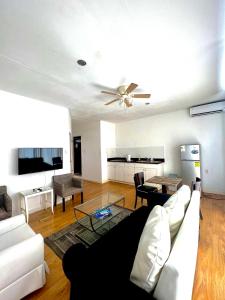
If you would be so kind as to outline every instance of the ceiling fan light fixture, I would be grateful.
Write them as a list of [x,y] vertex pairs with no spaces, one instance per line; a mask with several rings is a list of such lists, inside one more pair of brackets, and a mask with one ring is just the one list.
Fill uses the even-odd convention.
[[[146,98],[150,98],[151,94],[141,94],[133,93],[133,92],[136,88],[138,85],[134,83],[131,83],[131,84],[127,86],[127,85],[120,86],[118,87],[116,92],[106,91],[101,91],[101,93],[112,95],[116,95],[117,97],[117,98],[106,103],[104,104],[107,105],[108,105],[117,101],[119,101],[119,103],[118,104],[127,108],[132,107],[135,102],[134,101],[135,98],[135,101],[142,98],[144,99]],[[148,105],[149,103],[147,102],[144,104]]]

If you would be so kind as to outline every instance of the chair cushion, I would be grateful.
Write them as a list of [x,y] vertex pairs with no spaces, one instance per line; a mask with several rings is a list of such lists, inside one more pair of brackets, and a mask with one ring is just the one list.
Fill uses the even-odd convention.
[[157,188],[156,187],[148,186],[141,185],[137,187],[137,191],[140,192],[146,193],[151,192],[157,191]]
[[135,284],[150,293],[154,288],[158,280],[161,270],[169,255],[170,251],[171,244],[169,224],[168,216],[164,207],[157,205],[153,209],[149,215],[141,236],[138,247],[130,277],[130,280]]
[[77,193],[83,192],[82,191],[82,189],[81,188],[71,187],[67,187],[63,193],[64,198],[65,197],[73,195]]

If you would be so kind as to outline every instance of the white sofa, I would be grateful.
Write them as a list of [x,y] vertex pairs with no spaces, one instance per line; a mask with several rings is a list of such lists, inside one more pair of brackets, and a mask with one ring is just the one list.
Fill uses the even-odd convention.
[[44,244],[43,237],[39,234],[35,234],[29,225],[25,222],[25,218],[23,214],[4,220],[0,222],[0,300],[15,300],[20,299],[37,289],[41,288],[46,283],[45,273],[44,250]]
[[[161,263],[161,252],[159,251],[155,256],[144,251],[141,242],[141,236],[147,232],[147,237],[151,236],[149,231],[145,231],[146,221],[157,205],[149,200],[149,207],[143,206],[122,221],[98,241],[89,248],[87,248],[82,244],[78,244],[74,245],[68,249],[63,258],[63,265],[64,271],[71,283],[71,290],[70,299],[79,300],[83,300],[91,298],[105,299],[109,297],[113,299],[121,299],[191,300],[194,279],[199,237],[199,217],[200,195],[199,191],[194,191],[191,197],[191,192],[188,186],[184,185],[166,201],[162,194],[158,195],[162,198],[157,199],[157,204],[163,205],[165,210],[170,200],[172,209],[175,201],[178,201],[177,208],[183,205],[183,213],[180,219],[178,230],[172,241],[172,246],[168,251],[168,255],[165,262]],[[153,275],[156,280],[150,293],[145,288],[145,281],[141,287],[139,283],[143,279],[142,275],[148,267],[145,258],[151,258],[155,262],[159,262],[162,267],[156,277],[154,268],[149,269],[149,275]],[[134,266],[139,247],[139,243],[141,243],[141,256],[137,255],[142,259],[136,270],[140,271],[141,277],[134,279],[131,269]],[[180,210],[174,212],[167,219],[168,230],[177,226],[170,226],[172,220],[176,222],[179,216]],[[155,244],[151,245],[147,246],[147,250],[156,249]],[[163,233],[159,239],[164,240]],[[103,270],[99,265],[99,261],[101,266],[106,266]],[[147,281],[151,277],[147,275]]]
[[159,300],[192,300],[192,293],[198,249],[199,233],[199,223],[200,201],[200,191],[193,191],[190,202],[187,209],[181,226],[177,234],[168,259],[165,264],[162,270],[154,292],[154,297]]

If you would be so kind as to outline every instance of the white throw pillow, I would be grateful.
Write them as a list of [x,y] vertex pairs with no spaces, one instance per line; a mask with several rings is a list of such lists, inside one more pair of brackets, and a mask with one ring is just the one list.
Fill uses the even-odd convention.
[[184,205],[182,202],[176,201],[175,205],[172,208],[171,206],[165,207],[165,209],[168,215],[169,219],[170,233],[171,237],[171,241],[173,244],[174,239],[176,236],[178,232],[184,217],[185,212]]
[[185,212],[187,206],[190,201],[191,194],[190,187],[186,185],[183,185],[180,189],[169,198],[167,202],[163,205],[166,210],[167,214],[168,213],[170,228],[171,240],[173,244],[174,239],[176,236],[183,220]]
[[190,201],[191,195],[191,191],[189,186],[185,185],[184,184],[183,186],[169,198],[163,206],[166,207],[171,207],[171,208],[175,206],[177,201],[182,202],[186,210],[186,208]]
[[142,233],[139,243],[133,266],[130,277],[130,280],[135,284],[150,293],[154,288],[159,278],[160,272],[166,261],[169,255],[171,246],[170,232],[169,225],[168,216],[164,207],[160,206],[155,206],[150,213]]

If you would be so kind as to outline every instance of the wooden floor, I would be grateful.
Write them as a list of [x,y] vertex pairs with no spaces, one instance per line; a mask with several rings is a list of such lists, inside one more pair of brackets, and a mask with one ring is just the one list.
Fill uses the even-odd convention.
[[[218,200],[207,198],[202,198],[202,211],[204,219],[201,223],[200,239],[196,272],[193,294],[193,300],[225,300],[225,200]],[[23,299],[62,299],[66,300],[69,299],[69,291],[70,285],[62,270],[62,262],[49,247],[45,245],[45,259],[51,272],[47,276],[47,283],[43,288],[31,294]],[[56,207],[54,216],[51,214],[50,210],[37,212],[31,215],[29,223],[35,232],[40,233],[45,237],[50,235],[55,232],[74,222],[73,207],[80,203],[80,196],[77,196],[74,201],[67,201],[66,206],[66,210],[63,214],[61,204]],[[133,208],[134,202],[134,187],[129,185],[109,182],[104,184],[85,182],[84,187],[84,201],[90,200],[103,192],[111,191],[125,195],[125,206],[129,208]]]

